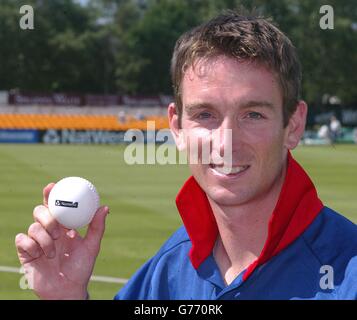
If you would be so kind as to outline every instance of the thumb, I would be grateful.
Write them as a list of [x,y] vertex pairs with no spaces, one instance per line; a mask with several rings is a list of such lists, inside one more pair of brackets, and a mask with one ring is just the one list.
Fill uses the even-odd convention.
[[103,206],[98,209],[93,218],[93,219],[89,225],[85,236],[84,241],[88,249],[96,255],[99,253],[100,245],[105,229],[105,223],[106,217],[109,213],[109,209],[107,206]]

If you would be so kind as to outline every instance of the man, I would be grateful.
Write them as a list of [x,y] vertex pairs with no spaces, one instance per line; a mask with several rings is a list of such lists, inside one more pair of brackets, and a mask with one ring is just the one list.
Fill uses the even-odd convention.
[[336,141],[341,135],[342,128],[341,127],[341,123],[333,114],[330,119],[330,124],[329,128],[331,133],[331,138],[332,142],[336,142]]
[[[354,224],[322,204],[310,179],[289,152],[298,145],[304,131],[307,108],[305,102],[299,100],[300,69],[295,50],[288,38],[274,26],[262,18],[241,16],[230,11],[184,34],[177,42],[172,59],[172,76],[176,101],[168,106],[170,127],[179,149],[190,150],[190,141],[197,140],[202,142],[198,151],[200,161],[189,164],[192,174],[177,196],[176,203],[184,224],[162,247],[157,254],[142,266],[115,298],[124,299],[357,299],[357,229]],[[83,239],[76,232],[63,229],[50,217],[46,205],[47,196],[53,184],[44,189],[45,204],[35,208],[34,215],[36,222],[30,227],[27,235],[21,234],[15,238],[20,261],[28,270],[33,269],[34,290],[42,298],[86,298],[88,283],[103,234],[107,207],[100,208]],[[217,153],[222,161],[203,162],[202,152],[204,143],[211,145],[211,159]],[[231,161],[226,162],[225,151],[231,149]],[[218,137],[222,138],[218,144],[211,140]]]

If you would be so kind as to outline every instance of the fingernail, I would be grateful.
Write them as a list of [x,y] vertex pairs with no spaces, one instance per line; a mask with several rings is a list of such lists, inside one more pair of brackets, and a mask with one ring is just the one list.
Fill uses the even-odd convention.
[[76,235],[76,231],[72,229],[73,230],[71,230],[67,232],[67,236],[72,239],[74,239]]
[[110,210],[108,206],[105,206],[105,209],[107,212],[108,215],[110,212]]

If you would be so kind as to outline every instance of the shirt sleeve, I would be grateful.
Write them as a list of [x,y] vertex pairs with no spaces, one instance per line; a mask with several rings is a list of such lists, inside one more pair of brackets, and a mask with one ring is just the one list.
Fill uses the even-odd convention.
[[345,271],[345,275],[344,279],[341,284],[337,290],[337,299],[340,300],[357,300],[357,256],[354,256],[350,261],[347,266]]
[[[188,252],[191,246],[185,229],[181,227],[169,238],[155,255],[139,268],[120,291],[114,297],[115,300],[152,300],[171,299],[173,295],[169,293],[175,292],[172,282],[170,284],[171,275],[177,273],[182,264],[183,257],[187,257]],[[174,277],[176,280],[177,276]]]
[[151,280],[153,272],[153,262],[154,258],[152,258],[145,263],[145,264],[141,266],[120,291],[115,295],[114,300],[148,300],[152,299],[151,294]]

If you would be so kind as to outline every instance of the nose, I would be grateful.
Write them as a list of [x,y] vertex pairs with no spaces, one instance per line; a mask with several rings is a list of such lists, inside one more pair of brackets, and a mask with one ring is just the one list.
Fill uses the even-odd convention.
[[238,137],[237,126],[232,119],[227,117],[223,120],[218,128],[213,132],[212,137],[212,155],[215,164],[221,163],[225,163],[227,165],[232,164],[233,152],[233,145],[234,143],[233,138],[235,141]]

